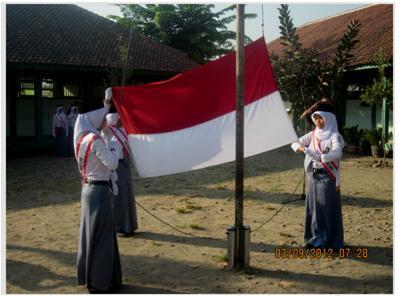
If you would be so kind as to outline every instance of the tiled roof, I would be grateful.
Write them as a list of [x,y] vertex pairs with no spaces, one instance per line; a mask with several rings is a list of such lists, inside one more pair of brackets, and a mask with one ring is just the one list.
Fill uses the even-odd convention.
[[[374,57],[381,46],[387,57],[392,58],[393,54],[393,5],[389,4],[381,4],[379,5],[370,5],[332,17],[310,23],[298,28],[297,31],[301,42],[305,48],[313,47],[320,50],[319,60],[329,59],[333,57],[334,53],[350,22],[355,19],[359,21],[361,25],[358,37],[359,41],[353,50],[354,57],[351,62],[351,66],[356,66],[369,64],[373,64]],[[282,46],[279,38],[268,44],[269,52],[273,52],[279,56],[282,56]]]
[[[64,65],[85,66],[106,67],[115,66],[120,63],[119,55],[118,36],[127,41],[129,37],[129,30],[114,22],[74,5],[66,4],[9,4],[6,7],[6,20],[7,34],[6,49],[7,63],[59,64]],[[199,65],[187,57],[183,52],[161,44],[154,40],[145,36],[141,33],[133,32],[132,37],[129,61],[129,66],[134,69],[156,71],[180,72]]]

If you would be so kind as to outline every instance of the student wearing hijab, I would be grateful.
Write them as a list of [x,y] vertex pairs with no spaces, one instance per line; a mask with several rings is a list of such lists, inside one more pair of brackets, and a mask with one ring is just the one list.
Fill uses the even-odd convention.
[[74,133],[74,147],[79,169],[82,176],[81,209],[81,216],[79,242],[77,260],[77,281],[78,285],[86,284],[88,289],[92,293],[110,293],[117,292],[121,286],[122,276],[117,239],[113,224],[110,188],[111,171],[116,169],[121,152],[115,147],[107,147],[99,131],[106,126],[105,116],[108,112],[113,91],[109,87],[106,91],[104,104],[98,102],[103,108],[96,104],[92,105],[88,102],[83,103],[82,109],[76,121]]
[[118,163],[117,174],[118,177],[117,184],[119,192],[116,196],[113,196],[113,215],[115,228],[116,232],[122,233],[124,236],[128,236],[134,233],[134,231],[138,228],[137,219],[137,215],[135,203],[135,197],[132,177],[130,169],[130,150],[126,130],[121,125],[119,114],[111,108],[112,111],[106,117],[108,128],[108,142],[109,146],[119,146],[123,153]]
[[336,117],[331,111],[322,111],[321,107],[311,114],[311,119],[315,125],[315,129],[303,136],[296,142],[291,145],[292,149],[296,152],[300,152],[305,154],[304,166],[307,178],[307,184],[305,208],[305,223],[304,240],[307,248],[327,248],[338,249],[343,247],[344,241],[342,215],[340,196],[340,167],[339,162],[342,157],[342,152],[344,145],[344,140],[338,131]]
[[74,156],[74,128],[78,115],[78,108],[76,104],[72,104],[70,108],[70,112],[67,117],[68,123],[69,136],[68,137],[68,144],[69,156]]
[[58,157],[67,157],[68,155],[67,142],[68,132],[68,123],[66,115],[65,116],[63,105],[57,105],[56,112],[53,116],[53,125],[52,134],[55,139],[55,156]]

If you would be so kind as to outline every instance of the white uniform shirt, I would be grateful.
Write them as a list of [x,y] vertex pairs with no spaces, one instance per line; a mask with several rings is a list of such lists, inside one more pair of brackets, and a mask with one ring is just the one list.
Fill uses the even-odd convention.
[[[108,145],[108,147],[114,147],[121,151],[120,159],[125,159],[126,155],[123,149],[127,150],[127,155],[130,155],[130,149],[129,145],[128,140],[125,140],[124,135],[128,135],[123,127],[114,128],[114,127],[110,128],[108,127],[105,133],[103,132],[102,131],[102,135],[104,139]],[[117,133],[118,133],[118,138],[114,135],[112,130],[110,129],[112,129]],[[121,133],[116,130],[120,129],[123,132]],[[121,140],[124,144],[120,143]]]
[[319,149],[317,151],[314,147],[313,134],[313,130],[305,135],[299,138],[298,142],[292,143],[291,147],[296,153],[299,147],[304,147],[306,156],[305,155],[304,166],[306,172],[310,171],[310,167],[311,163],[313,168],[322,168],[322,164],[319,162],[321,161],[324,163],[334,161],[338,161],[341,159],[343,152],[343,142],[339,133],[333,133],[330,138],[321,142],[321,149],[324,153],[320,154]]
[[68,121],[65,115],[54,114],[53,117],[53,136],[55,136],[55,128],[63,128],[65,131],[66,136],[68,136]]
[[[120,149],[115,146],[110,146],[109,150],[103,139],[98,137],[92,144],[91,151],[88,156],[86,168],[86,178],[90,180],[96,180],[109,181],[111,174],[111,170],[116,170],[118,166],[118,159],[121,154]],[[85,137],[81,145],[79,152],[79,168],[82,172],[83,168],[84,153],[86,152],[87,145],[89,141],[93,135],[93,133],[91,133]]]

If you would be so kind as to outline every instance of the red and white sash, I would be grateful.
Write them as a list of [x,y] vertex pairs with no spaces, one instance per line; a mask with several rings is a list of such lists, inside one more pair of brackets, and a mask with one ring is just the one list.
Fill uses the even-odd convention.
[[67,125],[64,119],[57,113],[55,114],[61,127],[65,129],[66,130]]
[[78,162],[79,171],[80,171],[82,178],[82,183],[83,185],[87,177],[87,163],[89,155],[91,151],[93,142],[99,137],[97,134],[92,133],[88,132],[80,137],[78,142],[76,146],[76,151],[75,155]]
[[109,127],[113,134],[121,145],[122,145],[123,149],[123,152],[125,156],[128,156],[129,154],[128,139],[127,135],[120,128],[113,125],[109,125]]
[[[339,186],[339,162],[334,162],[334,161],[323,163],[325,162],[320,161],[323,167],[330,176],[336,183],[336,186]],[[320,145],[321,141],[317,138],[315,136],[315,129],[313,132],[312,139],[313,145],[315,150],[320,154],[324,153],[323,152]]]

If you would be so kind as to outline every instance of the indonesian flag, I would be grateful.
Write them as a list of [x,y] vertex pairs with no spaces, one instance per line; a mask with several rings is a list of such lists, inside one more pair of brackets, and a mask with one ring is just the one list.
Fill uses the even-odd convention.
[[[168,80],[139,86],[113,87],[113,94],[116,108],[120,115],[122,124],[126,129],[133,159],[138,173],[141,177],[150,177],[171,174],[203,168],[235,160],[235,140],[236,70],[235,51],[219,59],[180,74]],[[244,118],[244,156],[246,157],[261,153],[296,141],[297,137],[286,111],[274,79],[264,39],[261,38],[245,47],[244,98],[245,107]]]

